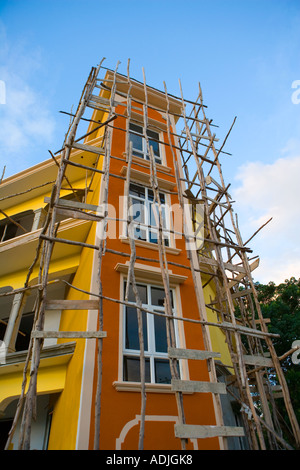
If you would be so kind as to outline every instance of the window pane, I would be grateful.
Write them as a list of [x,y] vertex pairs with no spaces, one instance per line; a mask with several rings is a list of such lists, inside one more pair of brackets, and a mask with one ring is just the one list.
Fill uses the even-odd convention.
[[[137,312],[135,308],[131,307],[126,307],[126,317],[125,322],[126,320],[125,335],[126,335],[125,340],[125,349],[140,350],[139,338],[138,331],[138,323]],[[147,332],[147,325],[146,321],[147,321],[145,312],[142,312],[143,327],[144,349],[148,351]]]
[[142,135],[143,133],[143,127],[132,123],[129,124],[129,129],[133,131]]
[[162,316],[160,316],[154,315],[154,322],[155,344],[155,348],[156,352],[160,352],[167,353],[168,349],[167,341],[166,328],[166,319]]
[[[160,214],[159,213],[159,209],[158,204],[154,203],[156,204],[150,204],[150,225],[156,227],[158,226],[159,222],[159,218]],[[162,206],[161,209],[161,216],[162,220],[161,220],[163,229],[164,228],[166,228],[166,214],[165,207]]]
[[159,134],[156,132],[148,129],[147,132],[148,137],[151,138],[158,140],[159,140]]
[[131,195],[145,199],[145,189],[144,187],[132,184],[130,184],[130,195]]
[[155,382],[158,383],[163,383],[167,384],[171,383],[171,374],[169,362],[168,360],[159,359],[155,359]]
[[[149,241],[152,243],[158,244],[158,232],[153,230],[152,230],[150,231],[149,232]],[[163,235],[164,241],[166,247],[169,247],[169,241],[168,234],[164,233]]]
[[168,234],[163,234],[165,246],[168,247],[169,245],[169,241]]
[[[143,285],[137,284],[137,288],[139,293],[139,295],[143,304],[147,304],[147,287]],[[130,285],[129,290],[129,295],[128,300],[131,302],[135,302],[135,296],[132,287],[132,285]],[[124,284],[124,292],[126,292],[126,281]]]
[[[151,301],[152,305],[164,307],[164,302],[165,294],[164,289],[153,287],[151,287]],[[171,290],[170,289],[170,293],[172,306],[173,308],[173,294]]]
[[159,193],[161,205],[162,204],[166,203],[165,202],[165,195],[163,193]]
[[150,189],[148,189],[148,199],[149,201],[153,201],[154,199],[154,195],[152,190]]
[[[140,382],[141,381],[140,376],[140,359],[137,357],[133,357],[125,356],[124,359],[124,365],[123,369],[124,381]],[[151,382],[150,377],[150,363],[149,359],[145,358],[145,380],[148,384],[149,383]]]
[[157,204],[150,204],[150,225],[156,227],[158,226],[159,222],[159,210]]
[[[132,143],[133,150],[134,149],[142,152],[143,150],[143,139],[142,135],[138,135],[131,133],[128,135],[130,136],[130,140]],[[143,133],[142,127],[134,125],[135,124],[130,124],[130,130],[132,130],[140,134],[144,134]]]
[[134,232],[134,238],[138,240],[141,240],[146,241],[146,230],[139,227],[135,227]]
[[[30,313],[23,315],[21,319],[19,330],[20,331],[17,336],[16,343],[15,347],[16,351],[22,351],[27,350],[30,342],[30,337],[33,324],[34,317],[34,313]],[[23,334],[19,333],[22,332]]]
[[[6,230],[4,225],[3,233],[5,230],[5,235],[3,238],[4,241],[7,240],[17,237],[16,236],[18,228],[14,223],[8,223],[6,226]],[[23,233],[25,233],[24,231]]]
[[132,204],[130,208],[130,215],[132,215],[133,219],[138,222],[144,223],[145,219],[144,208],[144,203],[141,201],[136,199],[132,199]]
[[151,147],[152,145],[154,155],[155,157],[159,157],[160,156],[159,151],[159,143],[152,140],[149,140],[149,147]]
[[158,244],[158,233],[155,231],[151,231],[153,230],[149,231],[149,241],[152,243]]

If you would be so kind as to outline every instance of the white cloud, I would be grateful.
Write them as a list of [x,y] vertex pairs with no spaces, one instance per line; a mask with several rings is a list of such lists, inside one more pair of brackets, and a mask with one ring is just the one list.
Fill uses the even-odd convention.
[[240,184],[234,192],[234,198],[237,202],[236,209],[239,216],[240,226],[244,241],[272,216],[272,221],[250,242],[250,246],[261,259],[261,265],[254,274],[254,279],[263,282],[273,281],[277,283],[293,276],[300,277],[300,249],[299,245],[300,219],[299,189],[300,183],[300,145],[296,140],[288,142],[286,148],[282,150],[283,157],[278,159],[271,164],[267,164],[260,162],[252,162],[240,167],[236,179]]
[[33,84],[41,68],[42,59],[39,49],[32,50],[21,44],[12,46],[7,39],[4,26],[0,22],[0,38],[3,45],[0,54],[1,63],[0,70],[0,78],[5,84],[5,104],[0,104],[0,157],[2,166],[6,165],[9,173],[15,173],[14,164],[23,160],[23,168],[29,166],[24,157],[25,155],[29,156],[37,146],[43,143],[45,148],[53,137],[55,125],[54,119],[51,115],[45,94]]

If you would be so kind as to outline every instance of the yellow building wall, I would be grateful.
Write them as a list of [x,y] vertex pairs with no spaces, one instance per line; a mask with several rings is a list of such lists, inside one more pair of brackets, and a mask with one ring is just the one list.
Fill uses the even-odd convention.
[[[209,329],[211,340],[212,346],[212,350],[221,354],[220,360],[224,366],[232,366],[232,363],[225,335],[219,327],[210,326]],[[213,289],[209,283],[204,289],[204,293],[205,303],[208,304],[215,298],[215,293]],[[216,312],[215,312],[207,308],[207,320],[210,322],[219,323]]]
[[[73,357],[68,366],[65,385],[64,389],[60,395],[54,409],[50,434],[48,450],[71,450],[76,448],[76,442],[80,404],[83,367],[84,363],[85,339],[77,339],[76,346]],[[72,284],[74,286],[87,291],[91,291],[91,281],[93,270],[93,257],[98,255],[96,251],[88,248],[83,248],[80,257],[79,265]],[[85,331],[87,327],[88,311],[64,311],[61,316],[60,331]],[[98,174],[94,182],[92,195],[87,202],[93,204],[98,204],[101,178]],[[88,295],[71,288],[66,298],[71,299],[89,299]],[[87,239],[85,243],[94,244],[95,240],[96,225],[94,222]],[[59,340],[59,342],[66,342],[69,340]]]

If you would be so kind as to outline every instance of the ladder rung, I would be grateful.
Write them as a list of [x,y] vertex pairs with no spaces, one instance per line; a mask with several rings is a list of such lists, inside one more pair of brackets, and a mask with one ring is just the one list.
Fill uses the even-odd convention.
[[76,300],[72,300],[64,299],[66,300],[61,299],[63,300],[50,300],[46,301],[45,306],[46,310],[98,310],[99,308],[99,301],[97,300],[88,300],[90,299],[84,300],[80,299]]
[[72,245],[85,247],[99,250],[99,247],[95,245],[93,245],[87,244],[83,242],[79,242],[71,240],[64,239],[53,237],[48,236],[40,234],[40,238],[48,241],[61,243],[68,244]]
[[209,382],[194,381],[184,380],[172,379],[171,382],[172,390],[175,391],[188,392],[207,393],[211,393],[226,394],[226,385],[223,383],[215,382],[217,383]]
[[107,336],[107,333],[102,331],[42,331],[34,330],[31,334],[33,338],[88,338],[103,338]]
[[168,352],[170,358],[184,359],[188,359],[203,360],[216,357],[221,357],[221,354],[219,353],[207,351],[196,350],[186,349],[170,348],[169,347]]
[[74,142],[71,147],[72,147],[79,150],[90,152],[101,155],[104,155],[105,153],[104,149],[99,147],[91,146],[92,145],[82,144],[76,143]]
[[175,428],[175,436],[179,438],[200,438],[219,437],[223,436],[226,437],[243,436],[245,435],[243,427],[225,426],[221,426],[199,425],[186,425],[176,424],[174,428]]

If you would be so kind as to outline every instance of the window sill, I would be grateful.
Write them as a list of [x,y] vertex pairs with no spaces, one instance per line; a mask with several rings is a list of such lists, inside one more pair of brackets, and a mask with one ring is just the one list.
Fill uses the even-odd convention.
[[[147,241],[135,239],[135,245],[138,246],[149,249],[153,250],[158,251],[158,245]],[[170,254],[176,255],[180,254],[182,250],[177,248],[171,247],[165,247],[165,251]],[[125,236],[121,236],[119,237],[122,243],[129,244],[129,238]]]
[[[150,169],[150,161],[145,158],[138,157],[133,155],[132,158],[132,162],[134,163],[138,163],[142,164],[145,168]],[[156,168],[158,172],[161,171],[167,173],[172,173],[172,169],[164,164],[165,163],[156,163]],[[124,160],[126,160],[126,152],[123,153]]]
[[[134,271],[136,276],[139,281],[144,282],[152,282],[160,284],[163,282],[161,269],[153,266],[145,265],[139,263],[135,263]],[[175,286],[183,283],[187,280],[186,276],[175,274],[170,270],[168,270],[168,274],[170,282],[170,287]],[[122,274],[128,275],[129,265],[129,260],[125,264],[117,263],[114,269],[119,272],[124,273]]]
[[[130,180],[150,187],[150,179],[149,174],[144,172],[133,169],[131,169],[130,178]],[[158,185],[159,190],[164,191],[168,191],[171,193],[175,190],[176,186],[177,185],[173,182],[158,177],[157,179]],[[121,170],[121,174],[124,176],[128,175],[127,174],[127,167],[123,166]]]

